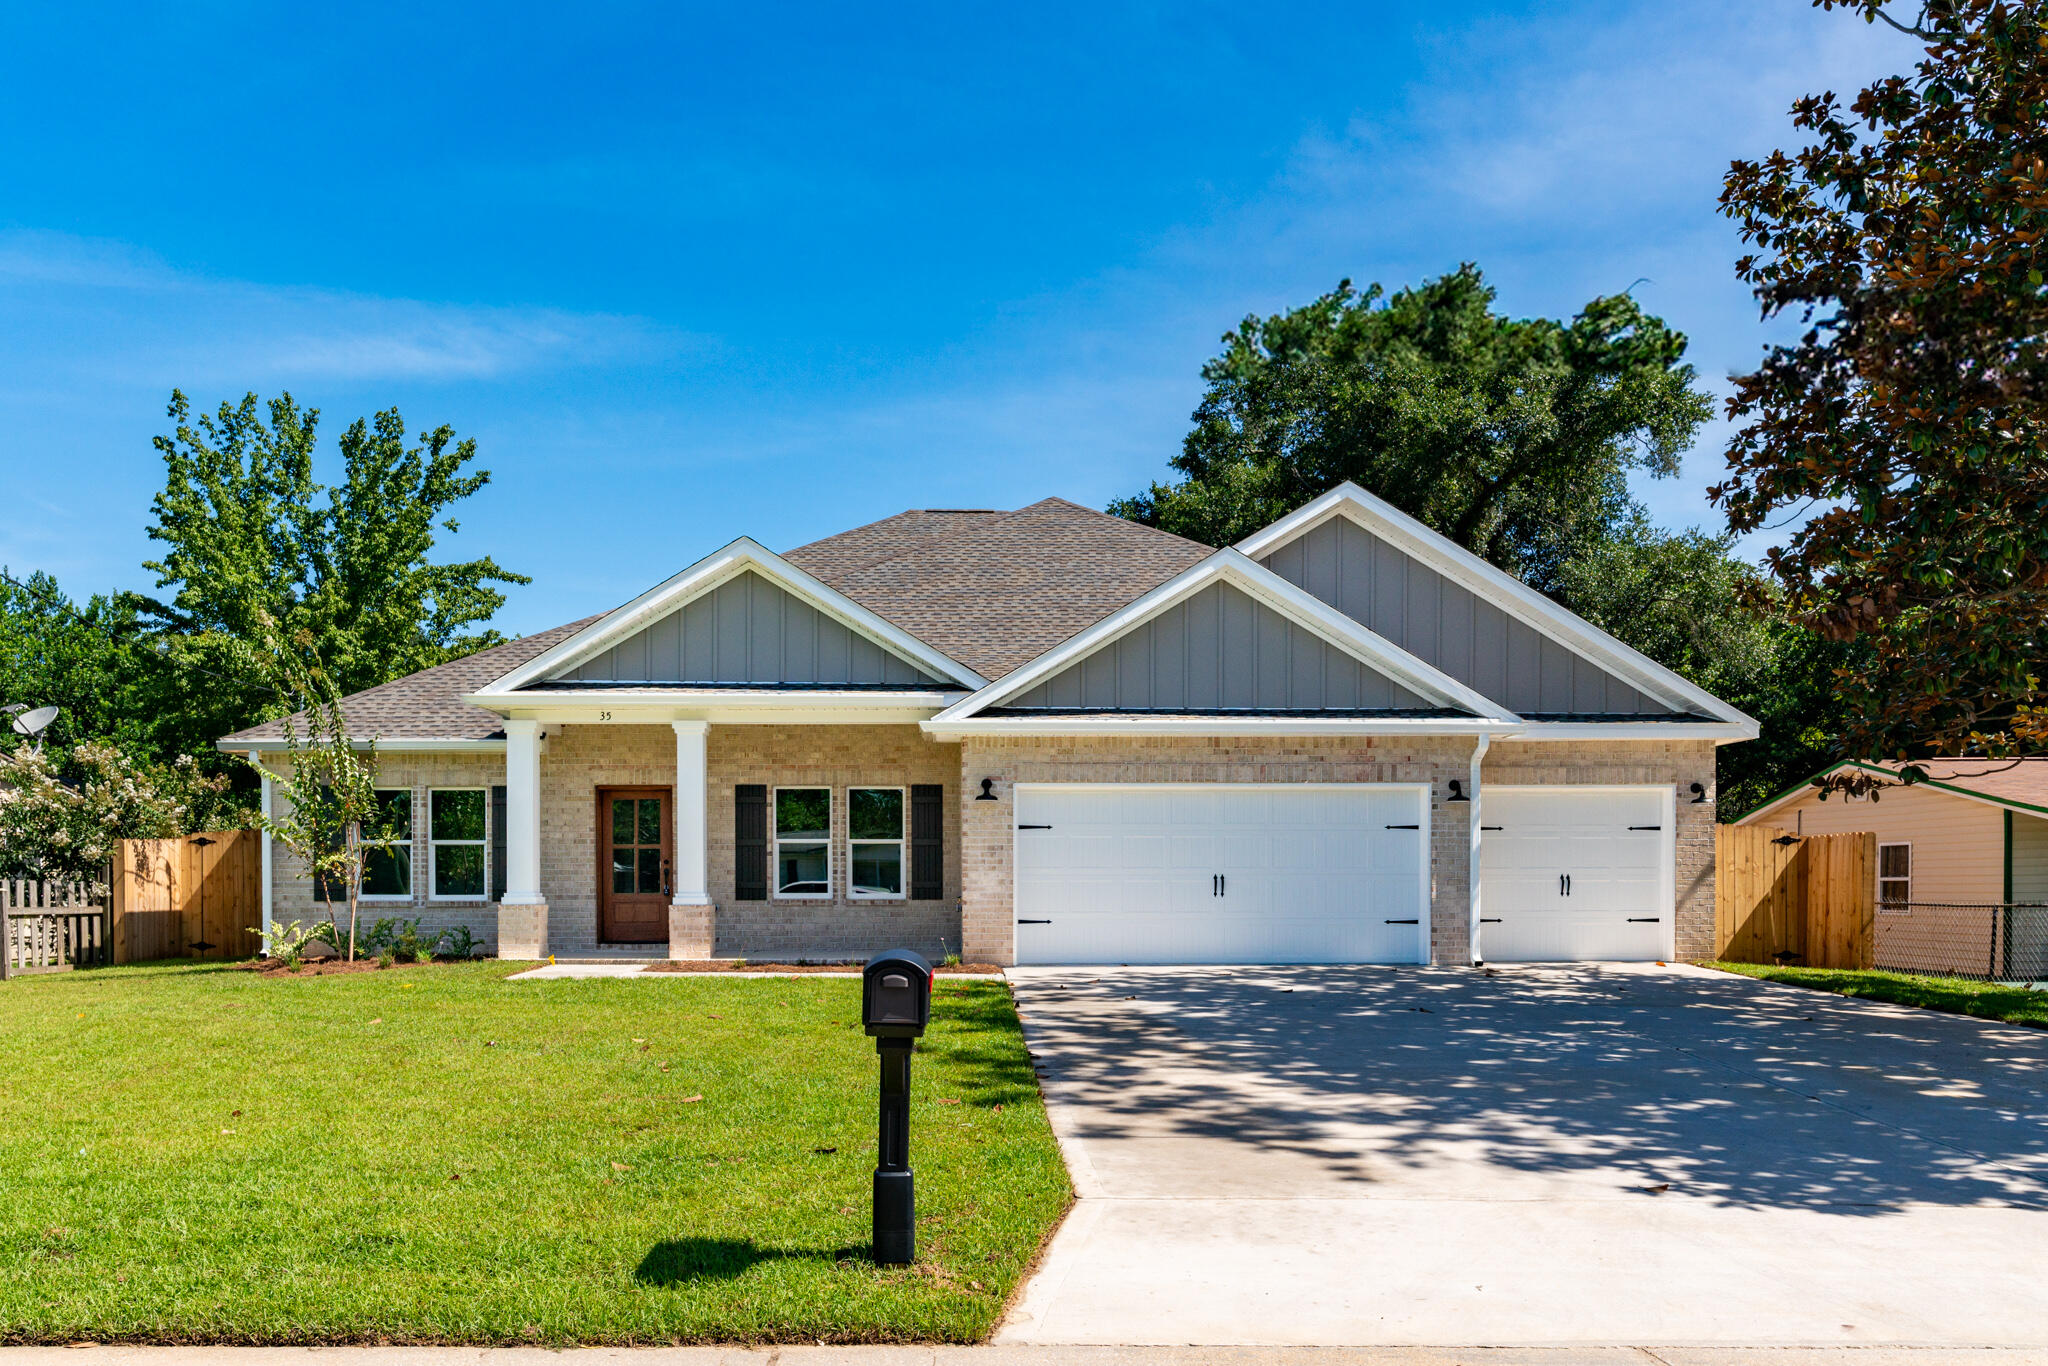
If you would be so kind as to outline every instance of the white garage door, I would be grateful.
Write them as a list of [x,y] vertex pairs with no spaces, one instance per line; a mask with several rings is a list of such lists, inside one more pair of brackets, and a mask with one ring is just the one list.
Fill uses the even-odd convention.
[[1289,963],[1418,962],[1427,958],[1427,790],[1410,785],[1186,785],[1020,786],[1016,792],[1016,928],[1018,961],[1025,963]]
[[1647,960],[1671,958],[1674,933],[1670,872],[1675,841],[1671,790],[1660,788],[1512,788],[1488,786],[1482,790],[1482,896],[1480,954],[1486,961]]

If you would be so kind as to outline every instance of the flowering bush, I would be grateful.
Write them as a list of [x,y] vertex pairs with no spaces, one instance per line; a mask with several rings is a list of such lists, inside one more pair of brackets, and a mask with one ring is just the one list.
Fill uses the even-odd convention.
[[167,766],[136,759],[107,742],[86,742],[60,757],[24,748],[0,755],[0,876],[101,884],[118,839],[172,837],[195,830],[245,825],[248,813],[238,805],[225,775],[204,775],[189,755]]

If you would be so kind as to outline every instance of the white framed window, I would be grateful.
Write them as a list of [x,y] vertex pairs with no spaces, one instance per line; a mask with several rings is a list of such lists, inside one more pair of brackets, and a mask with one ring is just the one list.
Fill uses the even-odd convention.
[[431,900],[486,900],[488,895],[488,790],[483,788],[437,788],[429,791],[429,891]]
[[1902,911],[1911,899],[1912,850],[1911,843],[1880,843],[1877,850],[1877,899],[1880,906]]
[[899,787],[848,788],[849,889],[852,897],[861,899],[903,899],[906,862],[906,789]]
[[[410,789],[378,789],[374,791],[380,814],[364,832],[365,836],[361,897],[366,901],[410,901],[412,897],[413,826],[411,817],[413,793]],[[369,838],[387,827],[391,836],[387,839]]]
[[779,899],[828,899],[831,894],[830,826],[830,789],[825,787],[779,787],[774,790],[773,873],[774,896]]

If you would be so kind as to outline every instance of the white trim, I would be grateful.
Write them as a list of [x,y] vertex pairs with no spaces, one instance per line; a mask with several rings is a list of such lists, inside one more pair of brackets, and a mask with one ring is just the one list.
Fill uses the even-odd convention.
[[[1907,914],[1904,903],[1912,902],[1912,886],[1914,878],[1915,857],[1913,851],[1913,843],[1910,839],[1882,841],[1877,844],[1874,862],[1874,893],[1875,905],[1880,912],[1888,911],[1893,914]],[[1883,871],[1883,851],[1888,848],[1904,848],[1907,852],[1907,874],[1905,878],[1887,878]],[[1901,902],[1887,902],[1883,895],[1884,884],[1888,881],[1892,882],[1905,881],[1907,893]]]
[[988,682],[973,671],[793,565],[748,537],[742,536],[485,686],[465,701],[495,708],[513,702],[520,688],[577,665],[750,568],[845,625],[928,672],[976,688]]
[[1017,869],[1022,866],[1018,854],[1018,794],[1035,790],[1262,790],[1407,791],[1417,798],[1420,847],[1417,895],[1417,941],[1415,965],[1431,965],[1432,893],[1435,867],[1433,846],[1431,785],[1427,783],[1385,782],[1209,782],[1201,780],[1181,782],[1099,782],[1051,780],[1011,783],[1010,818],[1012,847],[1010,853],[1010,956],[1016,958],[1016,927]]
[[1238,543],[1237,549],[1254,558],[1271,553],[1332,517],[1342,515],[1490,603],[1509,611],[1534,629],[1617,674],[1636,687],[1679,710],[1699,711],[1745,729],[1744,739],[1758,735],[1756,720],[1669,670],[1505,572],[1348,481]]
[[1514,737],[1534,741],[1637,740],[1645,739],[1680,740],[1712,739],[1718,745],[1753,739],[1756,734],[1737,723],[1712,721],[1572,722],[1525,721],[1523,730]]
[[[908,901],[910,800],[907,786],[888,784],[850,785],[844,789],[846,796],[847,895],[850,900],[881,902]],[[852,832],[853,808],[851,797],[854,791],[893,791],[899,794],[899,835],[896,840],[857,838]],[[899,853],[899,874],[900,890],[894,893],[860,891],[854,877],[854,850],[856,845],[886,845],[895,843]]]
[[[792,783],[784,785],[771,785],[769,789],[769,808],[767,813],[769,856],[769,898],[778,901],[829,901],[833,899],[834,844],[832,787],[828,784]],[[825,892],[787,893],[780,890],[780,848],[784,842],[779,831],[779,793],[785,791],[823,791],[827,796],[827,820],[823,842],[826,860]],[[788,841],[793,844],[811,845],[819,841],[804,838]]]
[[[426,787],[427,842],[428,846],[426,900],[430,903],[488,903],[490,899],[490,786],[451,785]],[[433,797],[440,792],[476,792],[481,794],[484,822],[482,839],[435,839],[433,827]],[[454,847],[477,847],[481,852],[482,889],[479,893],[439,894],[435,889],[438,848],[444,844]]]
[[1513,738],[1521,732],[1517,723],[1475,718],[1344,718],[1232,716],[1226,713],[1214,716],[1162,717],[1111,714],[1053,719],[1024,717],[974,718],[952,722],[937,718],[923,722],[921,729],[938,739],[955,739],[967,736],[1073,736],[1077,735],[1218,737],[1252,735],[1331,736],[1439,736],[1487,734]]
[[1215,582],[1227,582],[1404,687],[1441,705],[1467,711],[1476,717],[1509,724],[1519,723],[1514,714],[1378,635],[1233,549],[1220,550],[1009,674],[947,708],[933,719],[938,734],[947,723],[973,718],[987,707],[998,705],[1133,630],[1161,612]]
[[1470,760],[1465,794],[1468,801],[1468,960],[1475,965],[1482,964],[1483,915],[1481,870],[1483,819],[1482,762],[1490,746],[1492,736],[1482,733],[1477,739]]
[[1486,790],[1498,793],[1614,792],[1621,793],[1657,792],[1660,796],[1660,835],[1659,900],[1663,930],[1661,960],[1667,962],[1676,961],[1676,892],[1677,790],[1675,784],[1594,784],[1550,783],[1496,784]]

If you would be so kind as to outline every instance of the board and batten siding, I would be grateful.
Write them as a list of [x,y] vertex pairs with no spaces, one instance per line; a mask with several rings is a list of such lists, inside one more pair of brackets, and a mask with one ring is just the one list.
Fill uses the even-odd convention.
[[577,682],[732,684],[942,685],[938,679],[749,569],[652,623],[560,677]]
[[2011,862],[2012,900],[2024,903],[2048,903],[2048,820],[2014,811],[2011,815]]
[[1807,795],[1763,816],[1742,823],[1815,835],[1874,830],[1880,844],[1905,843],[1912,845],[1911,898],[1915,902],[1997,903],[2004,898],[2004,825],[2002,808],[1921,786],[1886,789],[1879,800],[1847,799],[1836,793],[1823,802],[1817,794]]
[[1523,715],[1672,715],[1675,710],[1465,589],[1345,517],[1337,515],[1262,558],[1263,566],[1497,703]]
[[1431,710],[1431,703],[1233,586],[1216,582],[1168,608],[1005,704],[1011,709],[1200,712],[1227,710]]

